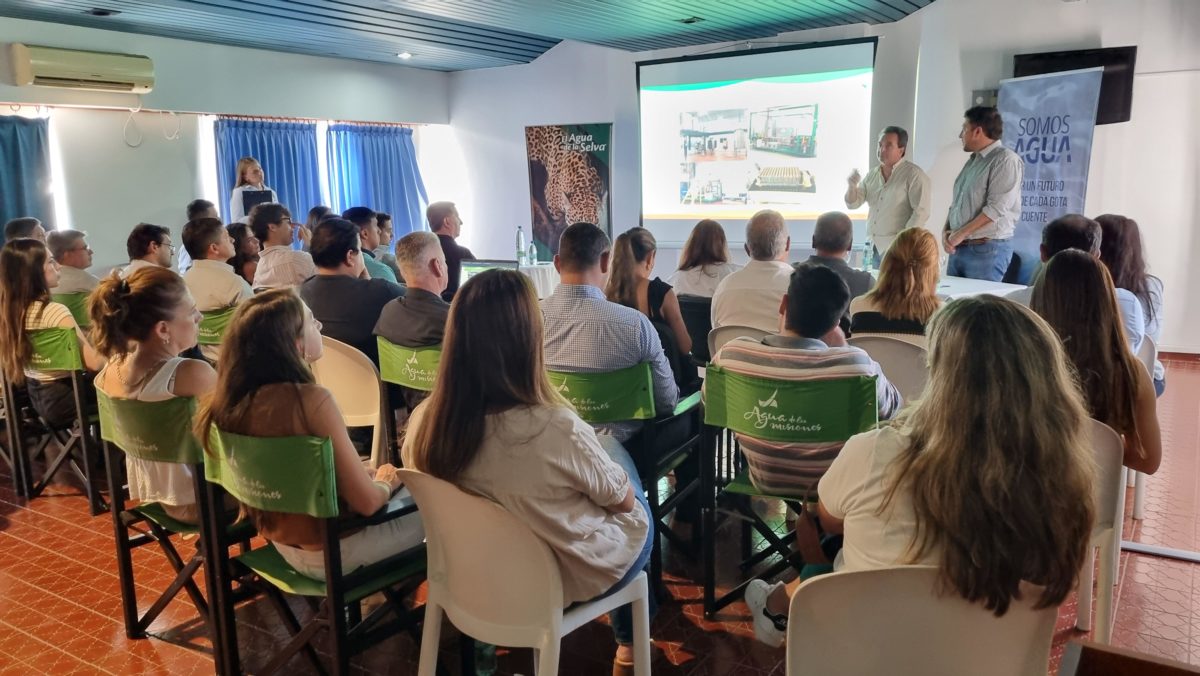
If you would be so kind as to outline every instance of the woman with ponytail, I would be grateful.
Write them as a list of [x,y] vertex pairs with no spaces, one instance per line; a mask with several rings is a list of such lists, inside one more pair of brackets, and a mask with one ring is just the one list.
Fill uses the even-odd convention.
[[[114,274],[102,280],[90,298],[91,337],[96,347],[109,361],[96,377],[96,388],[111,398],[156,402],[181,397],[201,398],[211,392],[216,382],[216,373],[206,361],[177,356],[182,352],[196,346],[201,315],[182,278],[172,270],[160,267],[143,267],[123,279]],[[199,517],[191,472],[187,465],[152,461],[125,456],[130,498],[144,502],[159,502],[172,518],[190,524],[198,523]]]
[[683,355],[690,353],[692,346],[690,336],[684,323],[677,298],[671,286],[657,277],[651,279],[656,257],[656,239],[646,228],[635,227],[619,235],[614,244],[609,278],[605,293],[608,300],[640,311],[653,322],[665,324],[674,335],[679,352]]
[[930,318],[942,303],[936,292],[940,276],[939,268],[940,256],[937,239],[924,228],[910,228],[902,231],[883,258],[877,283],[873,290],[853,300],[850,305],[851,331],[854,336],[868,334],[889,336],[925,347],[925,328]]

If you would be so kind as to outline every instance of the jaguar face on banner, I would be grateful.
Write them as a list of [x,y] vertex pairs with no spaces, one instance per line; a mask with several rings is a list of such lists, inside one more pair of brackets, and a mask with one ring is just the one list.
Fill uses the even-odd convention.
[[541,260],[545,260],[557,252],[559,237],[568,225],[578,222],[593,222],[612,236],[610,216],[611,123],[535,126],[526,127],[526,137],[532,216],[532,238]]

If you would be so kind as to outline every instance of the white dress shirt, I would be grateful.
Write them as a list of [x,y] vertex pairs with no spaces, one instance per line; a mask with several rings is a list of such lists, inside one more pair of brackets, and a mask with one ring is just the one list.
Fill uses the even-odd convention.
[[119,275],[121,279],[126,279],[134,272],[142,268],[149,267],[161,267],[156,264],[142,259],[137,259],[132,261],[124,268],[120,271]]
[[266,186],[258,187],[247,184],[241,186],[235,187],[232,191],[229,205],[231,222],[248,222],[248,214],[244,208],[242,192],[246,191],[259,191],[266,190],[272,193],[270,201],[275,203],[279,202],[277,193],[272,189]]
[[271,245],[262,250],[254,279],[254,288],[272,288],[297,286],[317,273],[311,255],[307,252],[294,250],[285,245]]
[[99,284],[99,279],[85,270],[65,265],[61,265],[58,285],[51,290],[53,294],[68,294],[84,292],[90,293]]
[[922,227],[929,218],[931,190],[929,177],[920,167],[902,157],[893,167],[891,177],[885,180],[882,171],[882,164],[873,168],[856,188],[847,191],[846,208],[856,209],[866,202],[869,206],[867,227],[868,235],[881,256],[889,247],[901,230],[912,227]]
[[713,296],[711,317],[713,329],[723,326],[747,326],[775,334],[780,330],[779,311],[780,303],[788,288],[794,267],[786,262],[752,260],[742,269],[727,276],[718,286]]

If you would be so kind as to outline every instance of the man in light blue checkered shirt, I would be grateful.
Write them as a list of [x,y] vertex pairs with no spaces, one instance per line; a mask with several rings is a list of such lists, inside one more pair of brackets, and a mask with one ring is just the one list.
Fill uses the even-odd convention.
[[[644,363],[651,365],[656,411],[663,412],[672,411],[678,400],[678,389],[657,333],[647,317],[637,310],[606,300],[603,290],[611,248],[609,238],[598,226],[577,222],[562,233],[556,262],[562,282],[542,304],[545,327],[545,367],[551,371],[591,373],[613,371]],[[633,437],[641,427],[641,422],[630,421],[596,425],[597,433],[610,435],[623,443]]]

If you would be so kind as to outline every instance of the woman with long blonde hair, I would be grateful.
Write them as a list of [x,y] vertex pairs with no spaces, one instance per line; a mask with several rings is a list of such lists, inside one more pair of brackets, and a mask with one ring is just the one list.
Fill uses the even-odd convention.
[[922,346],[926,345],[925,328],[930,318],[943,302],[936,292],[940,276],[940,249],[936,238],[927,230],[918,227],[905,229],[896,238],[883,258],[876,286],[868,293],[853,300],[849,308],[852,335],[886,335]]
[[[908,564],[936,565],[948,590],[1001,616],[1021,594],[1022,582],[1039,586],[1036,607],[1056,607],[1070,593],[1084,564],[1095,515],[1093,490],[1095,475],[1086,408],[1057,335],[1046,322],[1022,306],[992,295],[953,300],[934,316],[929,326],[929,384],[922,398],[908,406],[886,427],[851,437],[820,482],[817,512],[825,533],[844,534],[844,544],[833,562],[833,570],[854,571]],[[760,581],[746,591],[759,638],[779,645],[785,632],[788,594],[781,583],[772,588]],[[811,515],[803,514],[797,521],[798,548],[808,563],[823,563]]]
[[[239,160],[235,172],[235,185],[232,191],[230,201],[230,217],[233,222],[244,222],[252,207],[261,203],[275,203],[279,202],[277,193],[266,185],[264,172],[260,163],[253,157],[246,156]],[[270,192],[269,199],[264,199],[255,193]],[[251,198],[247,201],[247,193],[251,193]]]
[[654,237],[646,228],[635,227],[619,235],[614,243],[609,278],[605,291],[608,300],[638,310],[653,322],[658,322],[670,328],[680,354],[685,355],[691,352],[691,339],[683,320],[677,297],[670,285],[656,277],[651,280],[658,246]]
[[1125,448],[1124,465],[1152,475],[1160,464],[1162,455],[1161,432],[1157,418],[1155,391],[1150,375],[1130,350],[1123,325],[1112,279],[1105,265],[1093,256],[1078,250],[1069,249],[1054,255],[1046,265],[1032,295],[1031,308],[1045,319],[1059,335],[1078,376],[1086,405],[1092,417],[1103,422],[1124,436]]
[[726,235],[720,223],[711,219],[703,219],[696,224],[689,235],[680,256],[680,260],[677,270],[669,277],[668,282],[679,295],[690,295],[711,298],[722,279],[741,268],[741,266],[730,262]]
[[[554,552],[561,572],[565,605],[608,595],[624,587],[647,566],[654,535],[648,509],[635,466],[626,451],[610,436],[598,436],[552,388],[544,369],[542,315],[530,280],[515,270],[490,270],[474,276],[457,291],[447,322],[435,389],[411,416],[402,451],[403,464],[493,500],[529,526]],[[615,662],[622,670],[632,666],[632,616],[627,606],[610,615],[619,647]]]

